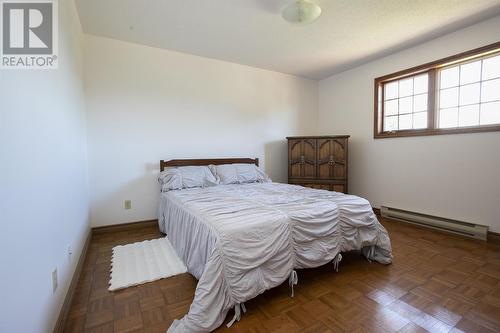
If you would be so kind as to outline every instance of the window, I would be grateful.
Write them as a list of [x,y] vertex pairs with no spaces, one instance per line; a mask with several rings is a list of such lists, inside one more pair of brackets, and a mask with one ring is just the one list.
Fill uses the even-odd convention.
[[439,128],[452,128],[496,124],[500,124],[500,54],[496,55],[490,56],[477,60],[447,67],[439,70]]
[[399,80],[392,81],[384,85],[384,130],[389,131],[427,128],[428,106],[428,73],[410,77]]
[[500,42],[485,47],[467,52],[431,63],[375,79],[375,115],[374,138],[474,132],[489,131],[500,131]]

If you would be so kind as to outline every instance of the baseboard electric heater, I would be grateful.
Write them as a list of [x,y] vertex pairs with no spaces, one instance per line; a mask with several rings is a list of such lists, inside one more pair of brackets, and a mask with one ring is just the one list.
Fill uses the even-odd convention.
[[481,225],[455,220],[428,215],[394,208],[382,206],[380,210],[383,217],[390,218],[413,224],[435,229],[451,233],[486,241],[487,239],[488,227]]

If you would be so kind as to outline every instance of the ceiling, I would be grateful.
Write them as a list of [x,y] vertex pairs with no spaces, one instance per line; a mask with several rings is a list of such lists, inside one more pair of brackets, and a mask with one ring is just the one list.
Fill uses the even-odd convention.
[[324,9],[321,17],[314,23],[304,26],[295,26],[283,20],[280,15],[281,9],[292,0],[77,0],[78,11],[85,33],[112,38],[276,71],[316,79],[321,79],[404,48],[409,47],[452,31],[500,14],[500,0],[315,0]]

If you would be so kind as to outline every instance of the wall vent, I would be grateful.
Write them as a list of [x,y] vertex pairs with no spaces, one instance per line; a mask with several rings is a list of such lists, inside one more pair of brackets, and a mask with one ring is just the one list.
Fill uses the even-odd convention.
[[486,241],[487,239],[488,227],[486,226],[455,220],[439,217],[424,214],[388,207],[382,206],[380,210],[382,216],[413,224],[435,229],[451,233]]

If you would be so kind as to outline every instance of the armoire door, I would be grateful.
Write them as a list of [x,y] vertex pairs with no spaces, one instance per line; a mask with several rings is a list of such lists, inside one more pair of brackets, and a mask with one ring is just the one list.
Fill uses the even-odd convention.
[[329,179],[342,180],[346,179],[347,146],[347,140],[343,139],[317,139],[318,151],[318,156],[317,160],[318,166],[318,179]]
[[302,178],[306,179],[311,178],[311,179],[316,177],[316,139],[290,139],[289,142],[289,178]]

